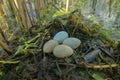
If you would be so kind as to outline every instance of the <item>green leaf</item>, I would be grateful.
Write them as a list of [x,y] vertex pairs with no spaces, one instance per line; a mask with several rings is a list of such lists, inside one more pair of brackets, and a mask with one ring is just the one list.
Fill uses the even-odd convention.
[[92,76],[95,80],[106,80],[104,79],[100,76],[99,75],[94,73]]
[[21,62],[19,61],[13,61],[7,60],[9,61],[1,60],[0,59],[0,63],[7,64],[15,64]]
[[4,72],[0,71],[0,75],[3,75],[3,73]]
[[15,53],[16,56],[18,54],[24,49],[25,45],[20,45]]
[[23,49],[27,49],[32,47],[33,48],[39,47],[34,43],[29,43],[31,44],[25,44],[25,48]]
[[53,14],[52,18],[53,16],[53,18],[64,15],[70,12],[66,12],[64,9],[60,9],[60,10]]

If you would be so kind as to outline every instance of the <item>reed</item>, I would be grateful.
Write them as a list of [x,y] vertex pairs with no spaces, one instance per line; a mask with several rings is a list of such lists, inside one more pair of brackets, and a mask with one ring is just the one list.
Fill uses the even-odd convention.
[[0,16],[2,16],[3,21],[6,21],[6,24],[5,24],[9,29],[10,27],[10,23],[7,17],[7,13],[5,9],[5,7],[2,0],[0,0]]
[[1,40],[0,41],[0,45],[8,54],[12,54],[13,53],[9,47]]

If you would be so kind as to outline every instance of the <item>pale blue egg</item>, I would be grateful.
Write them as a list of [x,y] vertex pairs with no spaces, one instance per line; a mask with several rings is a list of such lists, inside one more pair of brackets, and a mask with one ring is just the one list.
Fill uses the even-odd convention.
[[81,42],[81,40],[77,38],[72,37],[65,39],[63,42],[63,44],[69,46],[73,49],[74,49],[80,46]]
[[61,31],[56,34],[55,35],[53,38],[55,40],[59,42],[60,43],[62,43],[67,37],[68,39],[68,33],[65,31]]

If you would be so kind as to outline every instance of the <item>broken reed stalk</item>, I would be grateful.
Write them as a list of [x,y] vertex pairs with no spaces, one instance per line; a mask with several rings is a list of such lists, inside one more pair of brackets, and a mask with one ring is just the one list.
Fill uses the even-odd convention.
[[116,64],[113,64],[109,65],[89,65],[85,66],[88,68],[99,69],[100,69],[113,68],[119,66]]
[[1,40],[0,41],[0,45],[8,54],[12,54],[12,52],[5,43]]
[[68,12],[69,4],[69,0],[67,0],[66,3],[66,12]]
[[7,38],[1,26],[1,23],[0,25],[0,32],[2,36],[6,42],[7,44],[8,42]]
[[100,65],[88,64],[83,63],[75,64],[62,63],[58,63],[59,65],[70,66],[74,66],[82,68],[86,68],[95,69],[102,69],[113,68],[119,66],[116,64],[111,64],[107,65],[109,64],[104,65],[106,64]]

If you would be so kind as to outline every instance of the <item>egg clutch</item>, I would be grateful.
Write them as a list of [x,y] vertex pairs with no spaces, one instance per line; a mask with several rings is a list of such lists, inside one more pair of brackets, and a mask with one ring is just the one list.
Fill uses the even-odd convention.
[[65,31],[61,31],[57,33],[56,33],[54,37],[52,37],[54,38],[50,40],[45,43],[43,47],[43,52],[46,53],[53,53],[53,55],[59,58],[63,58],[71,56],[74,52],[74,48],[75,49],[80,46],[81,42],[78,38],[73,37],[69,37],[68,33]]

